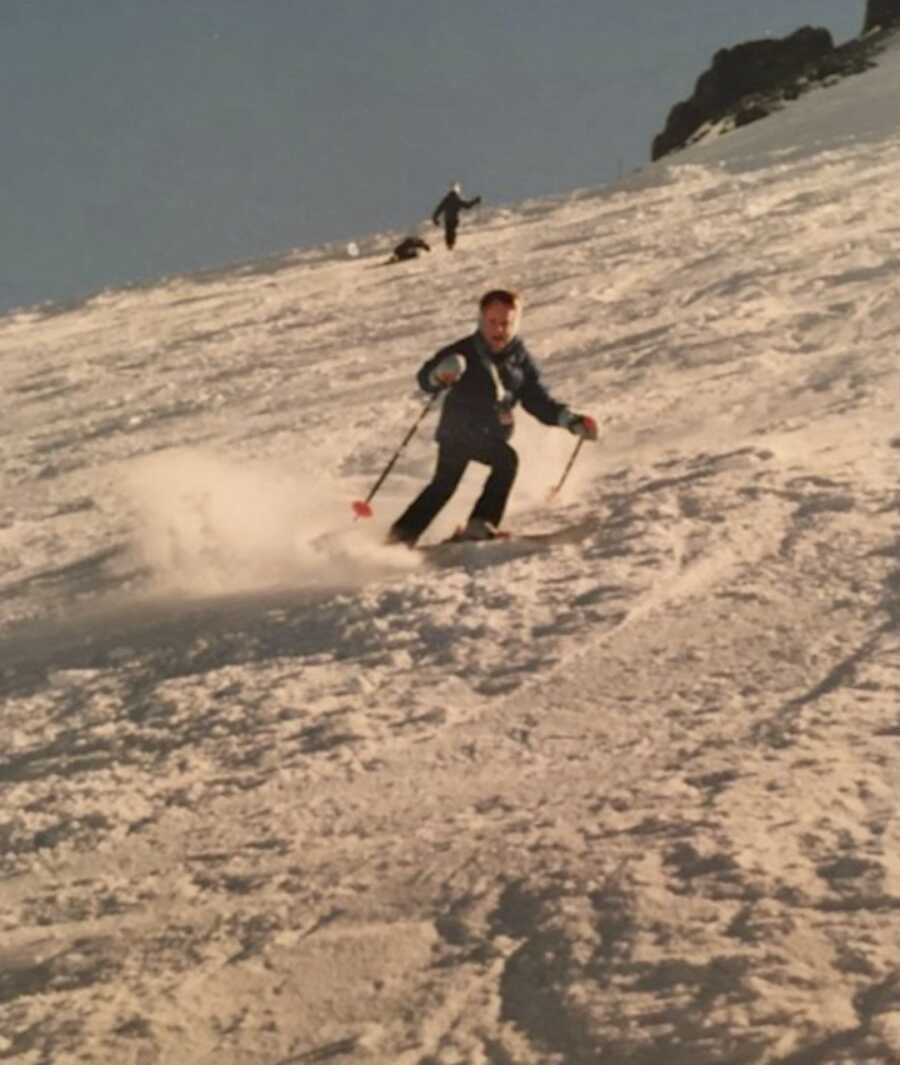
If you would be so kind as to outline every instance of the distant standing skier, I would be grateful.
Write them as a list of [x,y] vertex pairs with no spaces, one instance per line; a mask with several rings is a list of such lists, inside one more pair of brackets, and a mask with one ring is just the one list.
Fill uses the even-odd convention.
[[440,218],[443,216],[445,242],[448,249],[452,249],[456,241],[456,234],[459,223],[459,217],[461,209],[469,209],[481,203],[481,196],[476,196],[471,200],[467,201],[462,198],[462,190],[459,183],[453,183],[448,192],[435,209],[432,216],[432,220],[435,226],[440,225]]
[[553,399],[540,380],[538,369],[517,332],[521,315],[521,297],[511,290],[493,289],[480,299],[477,331],[443,348],[423,364],[416,377],[421,388],[430,395],[448,389],[435,437],[438,444],[437,465],[431,481],[390,528],[389,542],[414,544],[453,495],[470,461],[488,466],[491,472],[459,538],[480,540],[496,537],[518,468],[518,455],[508,442],[514,427],[514,407],[519,403],[543,424],[564,427],[574,434],[593,441],[597,436],[597,424],[591,416],[572,413],[567,406]]

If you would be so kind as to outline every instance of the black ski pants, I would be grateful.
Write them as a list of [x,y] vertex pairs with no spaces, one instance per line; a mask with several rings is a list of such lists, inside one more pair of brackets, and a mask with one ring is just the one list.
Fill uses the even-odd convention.
[[474,445],[440,442],[435,471],[431,481],[420,493],[391,528],[391,539],[414,544],[455,492],[471,460],[490,467],[490,473],[469,517],[482,519],[495,526],[500,525],[518,468],[518,454],[509,444],[501,440],[487,440]]

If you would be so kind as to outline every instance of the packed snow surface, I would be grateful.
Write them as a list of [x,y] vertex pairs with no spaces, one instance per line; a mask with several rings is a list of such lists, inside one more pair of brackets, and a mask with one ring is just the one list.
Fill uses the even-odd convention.
[[[0,796],[0,1058],[27,1064],[283,1065],[324,1061],[418,1065],[839,1063],[900,1061],[900,468],[900,297],[900,50],[888,47],[875,70],[805,96],[781,114],[663,161],[612,187],[466,214],[456,250],[385,266],[397,234],[359,235],[357,257],[337,245],[96,297],[79,307],[27,309],[0,319]],[[477,297],[493,285],[520,287],[526,306],[522,332],[554,395],[599,420],[600,441],[582,448],[559,500],[547,502],[575,440],[520,413],[516,437],[523,464],[507,520],[512,529],[575,531],[556,542],[457,547],[436,557],[383,546],[386,528],[429,476],[435,453],[431,415],[373,501],[374,518],[355,522],[350,504],[366,495],[422,408],[413,375],[427,355],[473,328]],[[457,497],[427,535],[433,543],[464,519],[485,472],[472,466]]]

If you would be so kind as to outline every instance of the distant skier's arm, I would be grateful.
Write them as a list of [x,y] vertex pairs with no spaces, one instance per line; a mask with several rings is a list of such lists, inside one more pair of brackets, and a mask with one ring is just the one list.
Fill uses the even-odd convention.
[[434,210],[432,217],[433,224],[436,226],[440,225],[439,219],[445,210],[448,202],[448,196],[445,196]]

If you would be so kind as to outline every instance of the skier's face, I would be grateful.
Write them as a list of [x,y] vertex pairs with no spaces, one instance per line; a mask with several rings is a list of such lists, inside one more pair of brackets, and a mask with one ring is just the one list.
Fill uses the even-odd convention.
[[516,334],[518,325],[519,313],[517,308],[500,302],[491,302],[481,313],[480,327],[482,334],[493,352],[498,353],[506,347]]

